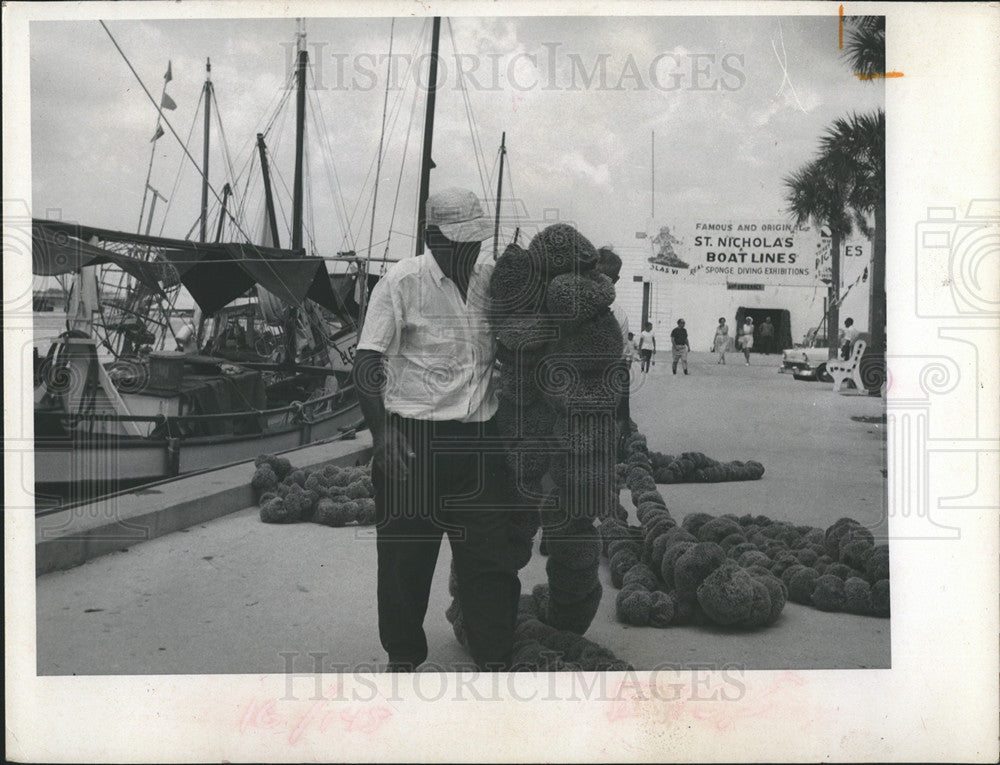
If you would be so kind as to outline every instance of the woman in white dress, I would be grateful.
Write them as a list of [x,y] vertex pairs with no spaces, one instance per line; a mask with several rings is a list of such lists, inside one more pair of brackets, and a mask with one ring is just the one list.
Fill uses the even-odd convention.
[[739,344],[745,356],[745,365],[750,366],[750,352],[753,347],[754,341],[754,325],[752,317],[747,316],[739,332]]
[[713,351],[718,354],[717,364],[725,364],[725,354],[727,350],[729,342],[729,329],[723,316],[719,321],[713,341]]

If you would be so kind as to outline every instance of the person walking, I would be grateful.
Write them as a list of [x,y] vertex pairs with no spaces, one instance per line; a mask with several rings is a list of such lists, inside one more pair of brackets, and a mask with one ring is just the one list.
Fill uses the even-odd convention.
[[747,316],[743,324],[740,329],[738,338],[740,347],[742,349],[745,359],[745,365],[750,366],[750,352],[754,344],[754,325],[752,317]]
[[724,317],[720,317],[715,334],[712,347],[714,352],[718,354],[717,364],[726,364],[725,355],[728,348],[729,338],[729,329]]
[[774,338],[774,328],[770,316],[766,316],[764,321],[759,329],[759,334],[761,349],[764,354],[769,355],[773,352]]
[[648,373],[652,357],[656,351],[656,343],[652,323],[646,322],[643,330],[640,334],[639,344],[640,364],[640,371],[643,373]]
[[355,357],[354,378],[362,410],[372,436],[372,475],[376,506],[377,602],[380,641],[389,658],[388,671],[413,671],[427,658],[428,648],[423,625],[442,535],[448,533],[470,652],[478,669],[490,671],[506,670],[510,665],[520,588],[517,570],[512,564],[506,542],[510,515],[503,508],[503,456],[483,443],[500,437],[494,419],[498,404],[494,374],[495,346],[489,322],[489,284],[494,262],[480,257],[481,243],[493,233],[474,192],[451,187],[428,197],[426,208],[426,240],[430,253],[395,262],[373,289]]
[[679,361],[682,366],[684,375],[689,375],[687,358],[689,350],[689,341],[684,319],[678,319],[676,327],[671,331],[672,353],[672,372],[676,375]]

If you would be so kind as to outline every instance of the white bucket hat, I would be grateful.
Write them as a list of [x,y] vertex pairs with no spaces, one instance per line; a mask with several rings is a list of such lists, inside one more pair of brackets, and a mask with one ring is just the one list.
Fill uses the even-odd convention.
[[440,191],[429,196],[426,203],[426,226],[438,226],[444,237],[454,242],[480,242],[493,237],[493,226],[485,217],[477,196],[470,190],[452,187]]

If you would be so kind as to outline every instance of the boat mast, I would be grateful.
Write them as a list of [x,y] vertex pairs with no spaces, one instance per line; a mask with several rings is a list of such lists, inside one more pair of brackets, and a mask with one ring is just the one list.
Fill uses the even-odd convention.
[[219,243],[221,240],[225,220],[227,211],[228,201],[232,193],[231,185],[227,182],[223,188],[223,196],[221,204],[221,210],[215,237],[215,243]]
[[432,46],[429,67],[429,75],[425,119],[421,170],[418,201],[416,243],[415,255],[419,256],[423,253],[424,243],[426,212],[426,203],[429,193],[429,184],[430,170],[435,166],[431,157],[433,138],[433,129],[436,89],[440,27],[441,17],[434,17],[432,28]]
[[272,189],[270,179],[269,166],[267,158],[264,137],[262,133],[257,133],[257,142],[262,173],[265,197],[266,212],[271,233],[271,241],[270,246],[277,248],[280,247],[277,223]]
[[204,94],[205,110],[203,148],[202,185],[201,210],[199,236],[199,241],[203,243],[207,240],[209,177],[209,152],[210,146],[209,141],[212,95],[211,68],[210,59],[206,59],[206,79],[203,90]]
[[295,159],[293,193],[292,239],[291,247],[294,251],[302,248],[303,188],[303,167],[306,85],[306,71],[308,64],[308,55],[305,45],[305,32],[300,28],[298,35],[296,76],[297,82],[296,129]]
[[497,198],[495,216],[494,241],[493,246],[493,260],[498,259],[499,235],[501,208],[502,180],[504,168],[505,148],[505,130],[502,134],[500,154],[497,190]]
[[147,183],[147,194],[151,192],[152,194],[152,201],[150,205],[148,220],[146,224],[145,235],[150,235],[157,199],[163,199],[164,202],[170,201],[160,194],[157,189],[156,189]]

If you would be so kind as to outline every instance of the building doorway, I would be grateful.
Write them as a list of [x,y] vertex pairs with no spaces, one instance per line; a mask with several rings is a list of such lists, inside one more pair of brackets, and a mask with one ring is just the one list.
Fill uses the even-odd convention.
[[[753,319],[754,329],[754,340],[753,353],[780,353],[785,349],[792,347],[790,312],[786,309],[766,308],[753,308],[740,306],[737,311],[736,316],[737,334],[747,316]],[[770,318],[771,323],[774,327],[774,335],[769,344],[760,334],[760,328],[767,318]]]

